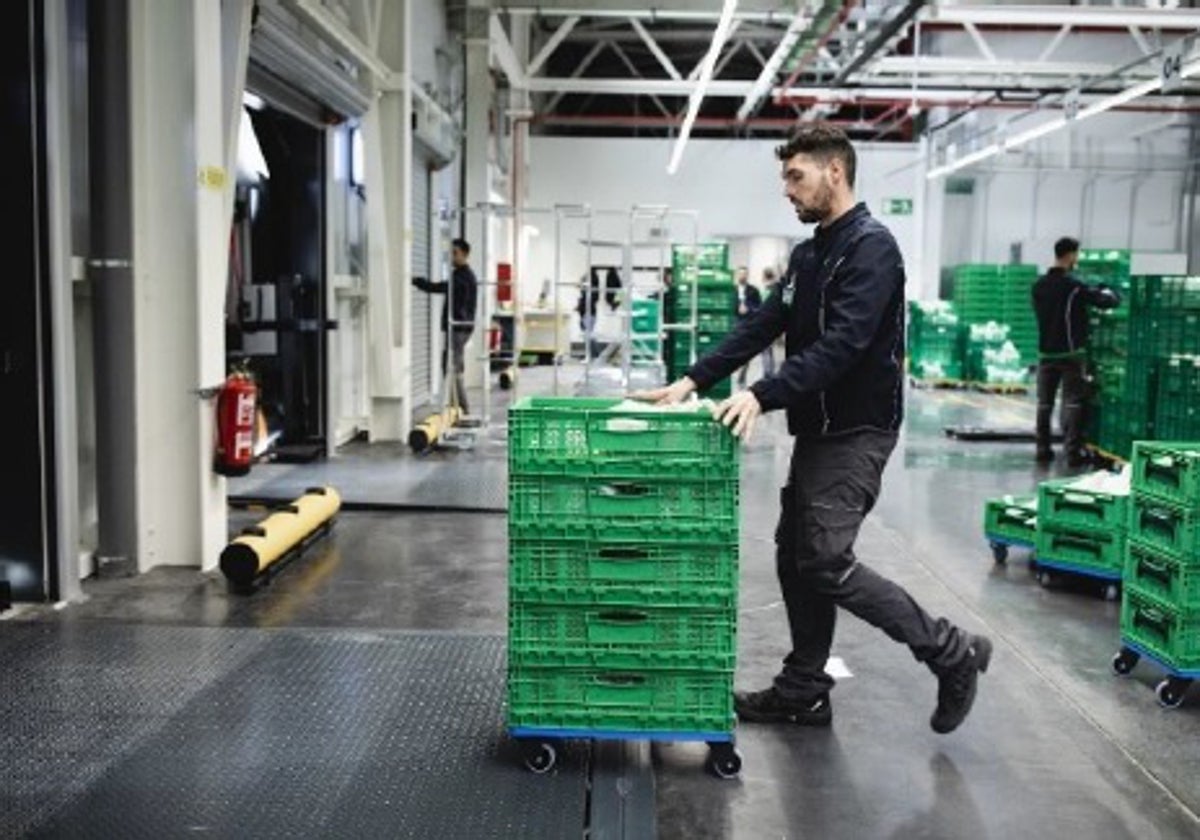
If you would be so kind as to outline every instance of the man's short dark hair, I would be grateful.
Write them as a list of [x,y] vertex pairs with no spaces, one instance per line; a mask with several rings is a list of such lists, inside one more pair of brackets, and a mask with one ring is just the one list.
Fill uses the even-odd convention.
[[842,129],[829,123],[815,122],[801,125],[793,133],[787,142],[777,147],[775,153],[778,159],[784,163],[796,154],[806,154],[818,160],[823,166],[828,164],[831,159],[838,158],[843,164],[848,185],[853,187],[855,182],[856,168],[856,153],[848,137]]
[[460,250],[465,254],[469,255],[471,251],[470,245],[464,238],[456,238],[452,240],[452,247]]
[[1079,251],[1080,244],[1078,240],[1070,237],[1063,237],[1058,240],[1054,246],[1055,257],[1060,259],[1069,254]]

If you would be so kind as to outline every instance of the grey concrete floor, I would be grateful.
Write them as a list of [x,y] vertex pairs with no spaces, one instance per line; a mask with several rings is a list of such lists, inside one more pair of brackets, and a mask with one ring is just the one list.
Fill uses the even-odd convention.
[[[1119,646],[1117,607],[1084,586],[1039,587],[1018,553],[1004,566],[995,566],[981,532],[983,499],[1031,489],[1063,468],[1035,469],[1030,444],[953,442],[941,430],[951,423],[1029,424],[1033,411],[1029,398],[946,391],[913,391],[902,443],[890,461],[879,506],[865,524],[859,544],[859,559],[905,586],[927,609],[994,638],[997,651],[971,718],[951,736],[937,736],[927,726],[937,690],[933,676],[882,634],[847,614],[841,614],[834,652],[854,675],[841,681],[833,694],[834,725],[826,731],[743,724],[737,734],[745,765],[740,781],[722,782],[702,773],[704,747],[691,744],[655,745],[651,751],[657,802],[657,835],[662,838],[980,838],[985,837],[1200,838],[1200,687],[1176,711],[1161,710],[1152,693],[1160,674],[1144,663],[1126,680],[1110,675],[1109,661]],[[29,610],[15,620],[252,627],[433,630],[501,636],[505,631],[506,536],[504,514],[478,513],[342,513],[333,534],[283,571],[268,588],[249,596],[229,593],[220,576],[163,567],[136,579],[87,581],[88,601],[63,610]],[[778,487],[786,474],[789,446],[780,417],[771,417],[744,455],[738,684],[749,688],[767,684],[784,652],[785,619],[774,577],[772,538]],[[232,532],[257,516],[239,511],[231,523]]]

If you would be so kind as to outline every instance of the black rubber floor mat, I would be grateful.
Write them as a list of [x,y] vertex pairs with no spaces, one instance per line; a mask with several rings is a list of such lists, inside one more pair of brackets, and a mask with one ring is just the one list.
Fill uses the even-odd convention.
[[560,838],[581,836],[585,819],[588,746],[582,743],[562,751],[554,771],[542,777],[528,773],[503,728],[504,646],[501,638],[389,632],[138,627],[96,623],[87,625],[7,625],[0,639],[0,658],[17,689],[0,697],[0,749],[6,757],[0,799],[6,806],[0,836],[82,838],[168,838],[189,836],[275,838]]

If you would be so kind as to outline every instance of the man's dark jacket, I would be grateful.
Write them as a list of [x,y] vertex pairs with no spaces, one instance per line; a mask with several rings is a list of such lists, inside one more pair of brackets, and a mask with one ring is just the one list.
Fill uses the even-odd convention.
[[475,319],[478,285],[476,277],[468,264],[454,268],[450,282],[438,282],[419,277],[413,279],[414,285],[425,292],[446,294],[449,285],[453,284],[449,300],[443,306],[441,317],[441,329],[446,332],[448,324],[448,311],[451,303],[453,308],[453,319],[456,331],[472,331]]
[[1041,354],[1051,356],[1079,355],[1086,349],[1089,327],[1087,310],[1089,306],[1107,309],[1117,306],[1121,299],[1117,291],[1102,285],[1090,286],[1058,266],[1050,268],[1032,287],[1032,300],[1039,326],[1039,350]]
[[786,330],[786,358],[775,376],[764,378],[750,387],[764,411],[786,408],[790,433],[799,436],[835,435],[865,429],[898,430],[902,421],[905,314],[905,275],[902,257],[893,235],[861,203],[793,249],[786,273],[757,312],[742,321],[712,353],[697,362],[687,373],[702,391],[740,368]]

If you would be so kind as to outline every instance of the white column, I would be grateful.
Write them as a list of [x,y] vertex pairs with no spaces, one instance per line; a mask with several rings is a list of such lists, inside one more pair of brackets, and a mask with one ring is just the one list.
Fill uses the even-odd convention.
[[411,0],[383,4],[380,21],[379,56],[399,78],[378,92],[375,103],[363,120],[363,133],[368,226],[368,268],[370,372],[370,436],[373,441],[405,439],[411,427],[411,353],[409,315],[411,303],[412,185],[411,76]]

